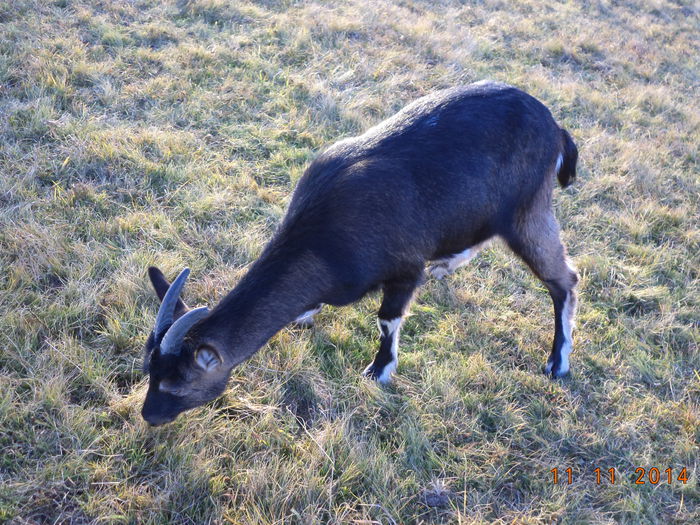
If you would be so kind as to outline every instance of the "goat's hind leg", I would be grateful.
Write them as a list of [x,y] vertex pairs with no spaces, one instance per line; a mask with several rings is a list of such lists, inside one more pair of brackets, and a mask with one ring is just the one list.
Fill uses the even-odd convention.
[[415,289],[421,278],[410,279],[393,281],[385,283],[383,300],[378,315],[378,323],[380,331],[380,347],[372,363],[364,370],[363,375],[384,384],[388,383],[398,364],[398,344],[399,332],[405,311],[412,298]]
[[429,266],[428,271],[431,275],[439,280],[455,272],[460,267],[466,264],[477,255],[483,245],[477,244],[458,253],[448,257],[446,257],[432,261]]
[[315,325],[314,315],[318,313],[322,308],[323,304],[318,304],[317,306],[303,313],[293,321],[294,325],[300,328],[311,328]]
[[555,320],[555,331],[551,354],[543,370],[546,374],[556,378],[566,376],[570,371],[569,356],[573,348],[572,333],[577,299],[575,288],[579,276],[567,260],[565,247],[561,243],[558,224],[551,210],[547,210],[530,214],[518,222],[514,234],[506,239],[509,245],[526,263],[547,288],[553,301]]

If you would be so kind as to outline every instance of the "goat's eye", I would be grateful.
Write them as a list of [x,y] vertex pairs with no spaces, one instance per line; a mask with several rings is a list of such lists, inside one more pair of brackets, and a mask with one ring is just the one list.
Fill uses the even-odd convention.
[[159,384],[159,391],[169,394],[177,396],[182,396],[181,390],[178,385],[164,378]]

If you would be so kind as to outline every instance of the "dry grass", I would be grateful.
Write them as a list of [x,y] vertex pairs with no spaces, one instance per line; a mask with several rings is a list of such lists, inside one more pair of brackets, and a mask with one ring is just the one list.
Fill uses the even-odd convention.
[[[0,7],[0,522],[18,523],[699,523],[700,359],[700,224],[698,152],[700,143],[698,7],[684,1],[580,2],[322,1],[5,0]],[[553,325],[547,293],[510,254],[497,245],[450,279],[424,285],[404,329],[399,376],[386,390],[359,378],[376,349],[375,296],[349,308],[323,311],[315,331],[283,330],[251,361],[235,371],[226,396],[162,429],[150,430],[138,415],[146,382],[140,371],[140,350],[157,305],[146,283],[145,268],[155,262],[172,275],[187,263],[195,276],[187,292],[191,302],[213,303],[235,284],[278,223],[294,184],[316,151],[338,138],[359,132],[429,90],[488,77],[516,84],[543,100],[575,137],[582,153],[578,184],[555,197],[569,250],[583,276],[573,377],[554,383],[538,373],[549,345]],[[688,468],[688,483],[634,485],[635,467]],[[574,484],[551,484],[551,468],[574,468]],[[618,469],[617,484],[595,484],[595,467]]]

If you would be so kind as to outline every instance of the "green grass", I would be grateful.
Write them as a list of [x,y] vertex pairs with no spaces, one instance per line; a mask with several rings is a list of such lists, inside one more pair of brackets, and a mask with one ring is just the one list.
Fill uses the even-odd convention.
[[[522,2],[213,0],[53,1],[14,0],[0,4],[0,523],[601,523],[700,523],[698,476],[700,429],[700,179],[697,160],[700,141],[698,7],[683,1]],[[261,250],[283,214],[294,185],[315,153],[338,138],[358,133],[424,93],[484,77],[514,83],[541,99],[576,139],[580,152],[579,181],[554,197],[565,240],[582,276],[572,378],[553,382],[540,374],[554,328],[547,292],[511,254],[497,244],[446,282],[429,281],[421,290],[403,331],[399,370],[394,385],[383,389],[359,377],[376,349],[376,295],[348,308],[323,310],[313,331],[283,330],[249,362],[235,370],[225,397],[162,428],[148,429],[139,414],[147,383],[140,369],[141,349],[158,307],[144,272],[153,263],[172,275],[188,264],[194,273],[185,295],[191,303],[213,304],[232,288]],[[635,467],[688,468],[688,483],[634,485]],[[553,467],[574,469],[574,484],[551,484]],[[617,484],[596,484],[594,468],[617,468]]]

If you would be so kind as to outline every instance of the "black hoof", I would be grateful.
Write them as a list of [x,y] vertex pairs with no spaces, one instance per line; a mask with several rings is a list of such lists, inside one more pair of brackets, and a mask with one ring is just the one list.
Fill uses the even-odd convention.
[[567,370],[563,372],[556,370],[558,371],[553,371],[551,375],[553,379],[560,379],[565,378],[570,376],[570,370]]
[[368,366],[365,369],[362,373],[363,376],[369,379],[376,380],[374,381],[378,380],[379,374],[374,364],[375,363],[373,363]]
[[566,377],[570,375],[570,369],[562,372],[558,367],[554,367],[549,361],[545,366],[542,367],[542,373],[549,377],[553,379],[560,379]]
[[363,373],[364,376],[377,382],[383,385],[389,385],[392,381],[392,376],[396,369],[396,361],[391,361],[380,368],[373,363],[367,367]]

